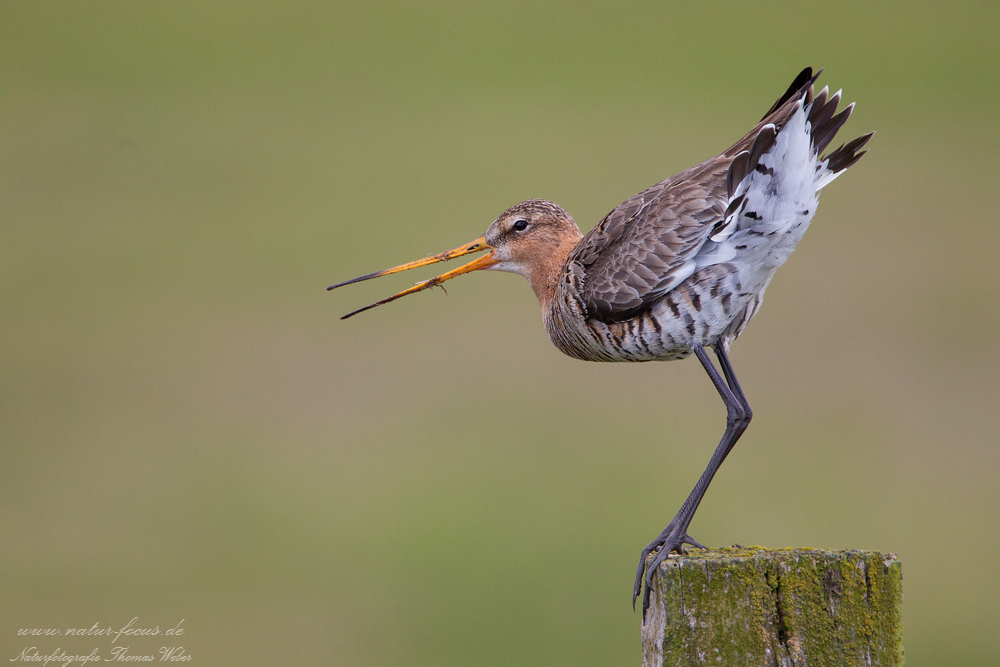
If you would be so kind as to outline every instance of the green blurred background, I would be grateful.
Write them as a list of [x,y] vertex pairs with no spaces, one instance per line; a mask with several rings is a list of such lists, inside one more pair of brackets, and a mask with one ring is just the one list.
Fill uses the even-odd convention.
[[[673,514],[705,464],[725,424],[722,404],[698,364],[585,364],[560,355],[547,340],[533,294],[521,278],[484,272],[341,323],[339,315],[411,284],[409,275],[325,293],[333,282],[456,246],[481,234],[499,212],[524,198],[545,197],[565,206],[585,230],[626,197],[721,150],[750,128],[804,65],[827,68],[821,80],[859,105],[843,137],[878,130],[870,155],[827,190],[811,231],[769,290],[766,304],[731,355],[757,418],[713,484],[691,531],[703,543],[874,549],[899,553],[904,569],[906,651],[909,665],[995,665],[1000,651],[1000,451],[997,434],[1000,244],[996,153],[1000,145],[1000,9],[997,3],[562,3],[8,3],[0,5],[0,633],[0,657],[15,658],[25,646],[111,654],[105,638],[19,638],[16,629],[138,625],[168,628],[185,618],[182,642],[196,665],[639,665],[639,615],[631,610],[631,583],[638,551]],[[131,653],[154,653],[165,640],[138,637]]]

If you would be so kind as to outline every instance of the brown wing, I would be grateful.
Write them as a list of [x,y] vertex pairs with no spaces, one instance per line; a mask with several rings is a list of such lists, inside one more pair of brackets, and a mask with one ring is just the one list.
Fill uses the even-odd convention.
[[[746,173],[751,154],[762,154],[774,140],[774,127],[760,132],[771,123],[781,125],[800,96],[808,93],[815,78],[807,67],[755,128],[723,153],[699,165],[671,177],[624,202],[613,210],[581,240],[568,261],[583,278],[580,293],[589,317],[610,323],[627,320],[637,315],[693,273],[696,255],[717,225],[723,221],[733,188]],[[751,145],[760,134],[761,141]]]
[[621,321],[635,316],[650,304],[689,276],[694,270],[694,256],[704,243],[714,225],[722,219],[726,206],[726,175],[729,160],[714,160],[670,178],[631,198],[613,210],[581,240],[570,259],[582,268],[584,277],[581,293],[589,317],[608,322]]

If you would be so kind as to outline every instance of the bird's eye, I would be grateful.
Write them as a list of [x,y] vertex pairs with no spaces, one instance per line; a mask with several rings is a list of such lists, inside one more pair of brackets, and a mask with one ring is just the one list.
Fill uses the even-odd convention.
[[528,227],[528,222],[523,219],[519,219],[513,224],[512,229],[518,232],[524,232]]

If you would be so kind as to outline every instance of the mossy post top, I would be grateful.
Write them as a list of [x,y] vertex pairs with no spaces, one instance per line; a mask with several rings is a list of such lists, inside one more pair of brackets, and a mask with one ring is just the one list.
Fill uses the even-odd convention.
[[709,663],[733,665],[807,665],[811,667],[896,666],[903,665],[901,565],[896,555],[870,551],[793,548],[736,547],[672,556],[658,569],[655,600],[643,629],[644,667]]

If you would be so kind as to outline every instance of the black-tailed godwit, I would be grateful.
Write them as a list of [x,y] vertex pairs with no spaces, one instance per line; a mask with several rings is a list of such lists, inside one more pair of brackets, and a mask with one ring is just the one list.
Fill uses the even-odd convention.
[[[334,285],[330,289],[482,251],[489,252],[471,262],[344,316],[349,317],[368,309],[435,286],[464,273],[487,268],[525,275],[540,302],[545,328],[556,347],[571,357],[592,361],[644,361],[681,359],[695,353],[727,406],[727,427],[704,473],[667,527],[642,550],[633,589],[633,605],[644,584],[643,615],[647,611],[653,573],[666,557],[686,544],[701,547],[688,533],[688,527],[714,475],[750,422],[752,412],[728,358],[728,349],[760,307],[763,294],[776,269],[785,262],[805,232],[817,208],[819,191],[867,152],[862,149],[874,133],[866,134],[822,155],[852,111],[853,103],[837,113],[841,93],[829,95],[827,87],[813,96],[815,77],[807,67],[750,132],[716,157],[658,183],[618,206],[584,236],[568,213],[556,204],[538,199],[522,202],[503,212],[480,238],[449,251]],[[716,354],[718,370],[705,351],[710,346]]]

